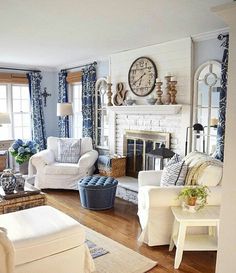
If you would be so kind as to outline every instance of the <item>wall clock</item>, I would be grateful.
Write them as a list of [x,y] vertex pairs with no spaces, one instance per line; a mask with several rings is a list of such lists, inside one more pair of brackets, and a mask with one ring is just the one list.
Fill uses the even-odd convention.
[[157,71],[156,67],[154,63],[150,58],[144,57],[140,57],[133,62],[129,70],[128,76],[128,80],[131,91],[136,95],[141,97],[146,96],[152,92],[155,86],[155,82],[157,77]]

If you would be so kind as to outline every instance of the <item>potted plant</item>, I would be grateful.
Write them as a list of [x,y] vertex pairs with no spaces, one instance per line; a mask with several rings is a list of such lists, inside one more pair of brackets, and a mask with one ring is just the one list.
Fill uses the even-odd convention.
[[207,197],[209,193],[209,190],[207,186],[189,186],[183,188],[178,195],[178,199],[183,199],[183,200],[186,204],[188,206],[196,208],[198,210],[204,207],[207,203]]
[[24,141],[20,139],[17,139],[11,146],[9,149],[9,151],[13,157],[15,157],[16,162],[19,163],[20,167],[20,172],[23,174],[27,174],[28,166],[28,162],[31,156],[36,153],[38,152],[38,145],[33,141]]

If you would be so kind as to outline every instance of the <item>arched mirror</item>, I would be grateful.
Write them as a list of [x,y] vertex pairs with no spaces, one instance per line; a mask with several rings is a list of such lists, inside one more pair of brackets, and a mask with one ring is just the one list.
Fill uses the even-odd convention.
[[194,125],[198,124],[197,128],[198,130],[193,129],[192,141],[192,150],[195,150],[205,152],[208,154],[212,154],[215,150],[216,146],[217,129],[219,112],[220,91],[221,71],[221,63],[217,61],[212,60],[205,63],[200,66],[197,70],[195,74],[194,81],[194,90],[193,113],[193,127],[194,129]]
[[108,103],[107,96],[107,80],[104,76],[103,78],[99,78],[96,82],[96,87],[95,85],[96,93],[96,147],[100,148],[104,148],[107,149],[109,144],[108,141],[108,133],[109,129],[108,125],[107,104]]

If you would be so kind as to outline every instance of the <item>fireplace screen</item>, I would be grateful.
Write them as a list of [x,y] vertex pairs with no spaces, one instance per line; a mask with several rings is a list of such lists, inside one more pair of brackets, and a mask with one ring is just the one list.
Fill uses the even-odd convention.
[[126,170],[126,176],[138,177],[138,171],[145,170],[145,155],[154,149],[159,147],[163,143],[167,149],[170,147],[170,133],[166,133],[150,131],[126,131],[124,141],[124,153],[127,157]]

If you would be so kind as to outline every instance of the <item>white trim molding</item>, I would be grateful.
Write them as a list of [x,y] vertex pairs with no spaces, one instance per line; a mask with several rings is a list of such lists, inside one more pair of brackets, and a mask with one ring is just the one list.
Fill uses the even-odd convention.
[[107,108],[110,111],[112,111],[116,113],[129,114],[133,114],[131,113],[137,114],[141,114],[160,115],[173,115],[177,114],[181,111],[182,107],[182,105],[178,104],[176,105],[142,105],[122,106],[111,106]]
[[208,32],[198,34],[194,35],[191,36],[191,37],[194,42],[198,42],[212,39],[217,38],[219,34],[226,33],[230,32],[228,27],[224,27],[226,28],[223,28],[215,30]]

